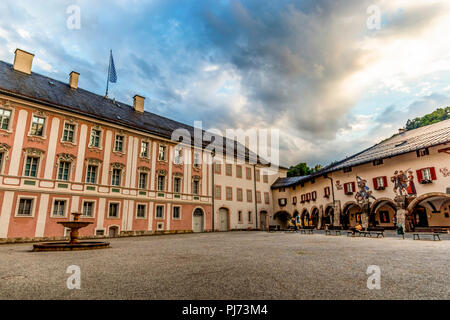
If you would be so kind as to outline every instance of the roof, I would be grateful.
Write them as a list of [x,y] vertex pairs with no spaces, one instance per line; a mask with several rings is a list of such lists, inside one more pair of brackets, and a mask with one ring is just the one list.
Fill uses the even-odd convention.
[[[120,125],[133,129],[137,129],[163,138],[170,139],[174,130],[179,129],[185,129],[191,134],[191,145],[194,145],[194,127],[158,115],[147,111],[141,112],[135,111],[133,107],[124,103],[105,98],[105,97],[80,88],[72,89],[68,84],[33,72],[29,75],[13,70],[12,65],[6,62],[0,61],[0,93],[47,105],[56,108],[91,117],[97,119]],[[249,155],[256,160],[256,154],[244,147],[245,155],[235,147],[235,156],[249,160]],[[224,139],[224,153],[226,144],[233,144],[237,146],[238,142],[227,139]],[[204,141],[202,147],[206,147],[209,143]],[[261,163],[262,158],[258,158],[258,162]]]
[[293,186],[310,180],[316,177],[339,170],[344,168],[356,166],[371,162],[375,160],[388,158],[430,147],[446,143],[450,141],[450,119],[437,123],[396,134],[390,138],[382,141],[375,145],[358,153],[330,165],[317,172],[307,176],[280,178],[276,180],[272,186],[272,189]]

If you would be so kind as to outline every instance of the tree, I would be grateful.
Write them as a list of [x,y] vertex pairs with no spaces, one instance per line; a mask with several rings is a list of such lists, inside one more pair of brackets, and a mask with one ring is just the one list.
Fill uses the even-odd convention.
[[406,123],[405,128],[406,130],[410,130],[414,129],[435,123],[445,120],[450,119],[450,107],[445,107],[447,108],[439,108],[434,111],[433,112],[423,116],[424,117],[417,117],[413,119],[408,119]]
[[288,178],[289,177],[298,176],[303,176],[311,174],[322,169],[322,166],[318,164],[314,168],[310,168],[306,163],[300,163],[298,164],[290,167],[287,173]]

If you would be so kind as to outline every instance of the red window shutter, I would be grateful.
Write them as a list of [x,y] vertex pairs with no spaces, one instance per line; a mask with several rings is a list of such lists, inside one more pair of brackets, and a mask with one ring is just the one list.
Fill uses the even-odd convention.
[[387,177],[385,176],[383,176],[384,187],[387,187],[388,186]]
[[374,189],[378,189],[378,185],[377,178],[373,178],[373,181]]
[[344,193],[347,194],[348,192],[348,184],[346,184],[348,183],[344,184]]
[[430,168],[430,172],[432,180],[436,180],[437,179],[435,169],[434,167],[430,167],[429,170]]
[[355,186],[355,182],[352,182],[352,192],[355,192],[356,190]]
[[421,183],[423,179],[421,170],[419,169],[420,170],[416,170],[417,178],[419,183]]

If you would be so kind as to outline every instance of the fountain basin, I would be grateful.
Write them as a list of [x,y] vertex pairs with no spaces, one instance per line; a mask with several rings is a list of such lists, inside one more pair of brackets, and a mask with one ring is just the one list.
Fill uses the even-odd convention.
[[33,245],[33,250],[31,250],[35,252],[46,251],[65,251],[84,250],[101,249],[108,248],[110,244],[109,242],[93,241],[78,241],[77,243],[59,242],[50,243],[36,244]]

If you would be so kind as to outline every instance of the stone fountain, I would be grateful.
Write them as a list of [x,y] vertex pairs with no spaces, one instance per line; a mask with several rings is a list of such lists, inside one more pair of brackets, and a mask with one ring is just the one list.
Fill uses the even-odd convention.
[[72,214],[74,218],[73,221],[69,221],[57,222],[67,228],[71,229],[69,242],[57,242],[51,243],[33,244],[33,251],[62,251],[79,250],[83,250],[100,249],[109,247],[109,242],[91,241],[79,241],[79,229],[83,228],[87,226],[93,222],[87,222],[79,221],[80,213],[76,212]]

